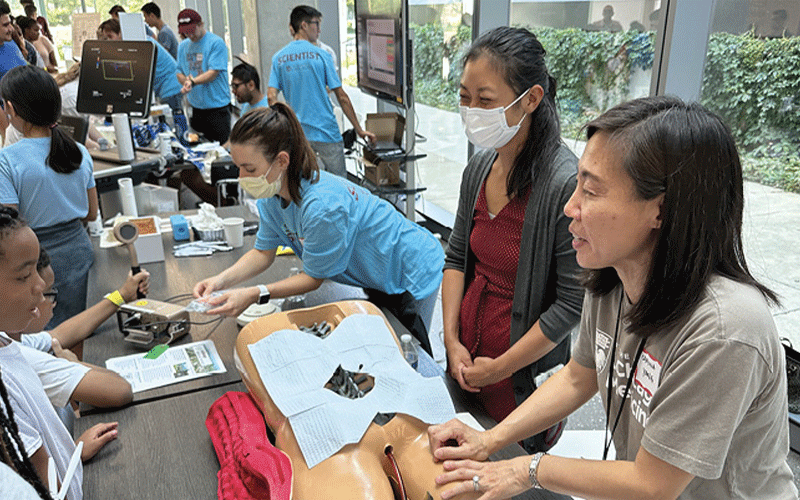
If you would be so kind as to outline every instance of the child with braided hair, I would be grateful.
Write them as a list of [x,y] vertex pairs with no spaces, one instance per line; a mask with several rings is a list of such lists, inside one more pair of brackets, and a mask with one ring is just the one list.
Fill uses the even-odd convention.
[[[39,255],[39,245],[35,234],[20,217],[16,209],[4,206],[0,210],[0,287],[5,293],[0,305],[0,368],[3,374],[3,380],[20,439],[14,447],[27,454],[33,467],[42,483],[48,484],[48,459],[53,458],[59,481],[64,477],[70,459],[76,448],[76,443],[59,419],[45,392],[40,380],[21,352],[18,344],[12,340],[6,332],[15,333],[23,331],[32,320],[40,316],[39,306],[43,304],[45,283],[35,270]],[[84,433],[79,439],[84,444],[81,458],[84,462],[94,456],[104,445],[117,437],[117,422],[96,425]],[[68,485],[67,500],[78,500],[82,499],[82,466],[78,468]]]

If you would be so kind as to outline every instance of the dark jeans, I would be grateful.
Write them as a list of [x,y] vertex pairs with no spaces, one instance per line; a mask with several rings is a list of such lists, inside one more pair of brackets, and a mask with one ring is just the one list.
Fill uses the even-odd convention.
[[218,141],[221,145],[228,141],[231,130],[231,118],[230,105],[219,108],[202,109],[194,108],[190,123],[191,128],[200,133],[209,141]]

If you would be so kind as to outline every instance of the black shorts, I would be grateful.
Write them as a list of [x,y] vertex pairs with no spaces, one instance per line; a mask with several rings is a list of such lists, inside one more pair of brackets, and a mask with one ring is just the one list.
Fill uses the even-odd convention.
[[205,109],[193,108],[193,112],[190,123],[191,128],[197,132],[202,134],[208,141],[218,141],[221,145],[228,141],[231,130],[231,117],[230,106],[223,106],[225,107]]

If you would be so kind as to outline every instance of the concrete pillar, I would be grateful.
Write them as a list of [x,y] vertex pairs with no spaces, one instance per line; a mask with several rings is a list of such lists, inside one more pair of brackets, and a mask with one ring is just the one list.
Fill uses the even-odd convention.
[[249,45],[250,34],[253,27],[255,28],[259,53],[259,72],[262,82],[262,91],[266,92],[270,72],[272,56],[291,41],[289,30],[289,18],[291,11],[295,6],[301,4],[296,0],[254,0],[256,11],[257,23],[246,23],[246,31]]

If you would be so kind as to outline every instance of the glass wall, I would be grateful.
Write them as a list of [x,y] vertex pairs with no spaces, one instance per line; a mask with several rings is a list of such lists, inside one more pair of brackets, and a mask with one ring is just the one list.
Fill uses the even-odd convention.
[[[135,1],[131,0],[82,0],[61,0],[55,1],[51,0],[43,3],[46,13],[39,13],[47,18],[48,23],[58,55],[59,64],[62,70],[66,68],[64,59],[70,59],[74,56],[80,58],[80,53],[73,53],[73,18],[75,14],[83,13],[82,4],[86,7],[86,13],[99,13],[95,20],[99,18],[101,22],[109,18],[108,11],[115,5],[121,5],[129,12],[138,12],[145,2],[140,0]],[[95,38],[96,25],[92,31],[90,26],[90,39]],[[12,4],[12,9],[16,8]]]
[[[417,138],[414,145],[415,153],[428,155],[422,160],[416,162],[415,184],[426,188],[417,203],[417,209],[427,212],[430,206],[425,204],[430,202],[452,214],[456,211],[461,174],[467,162],[467,139],[463,132],[458,109],[458,89],[461,73],[461,57],[471,42],[472,2],[444,0],[409,0],[409,27],[413,37],[413,56],[416,123]],[[356,65],[354,19],[352,0],[347,1],[347,39],[343,46],[342,79],[346,87],[356,85]],[[375,111],[374,100],[355,89],[347,90],[358,112],[364,114]]]
[[775,312],[776,323],[782,336],[792,338],[795,348],[800,347],[800,334],[796,327],[800,319],[800,248],[800,226],[797,221],[800,214],[800,124],[800,36],[800,4],[795,0],[718,0],[708,41],[701,100],[704,105],[721,115],[736,136],[743,163],[746,199],[744,229],[745,251],[752,272],[782,297],[783,307]]
[[472,2],[441,0],[409,0],[409,26],[413,33],[414,88],[416,104],[418,138],[415,151],[429,155],[423,161],[417,162],[417,185],[427,186],[420,205],[424,210],[426,202],[431,202],[451,213],[456,212],[461,175],[467,161],[467,140],[462,128],[458,107],[458,92],[461,75],[461,60],[472,39]]
[[655,34],[661,29],[660,0],[595,1],[563,1],[511,0],[511,25],[525,27],[536,33],[548,54],[547,59],[549,71],[556,78],[563,133],[566,138],[576,138],[581,126],[607,109],[625,100],[649,95],[654,57]]

